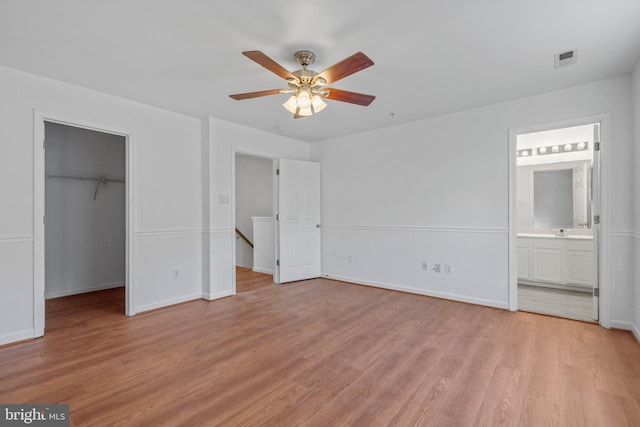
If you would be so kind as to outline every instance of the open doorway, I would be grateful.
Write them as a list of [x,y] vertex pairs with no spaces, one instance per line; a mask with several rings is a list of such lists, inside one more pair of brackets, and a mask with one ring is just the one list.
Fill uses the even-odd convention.
[[586,321],[599,320],[598,290],[599,230],[599,163],[600,123],[588,124],[520,134],[516,135],[516,176],[514,205],[515,220],[511,225],[516,228],[517,286],[517,306],[520,310]]
[[236,283],[236,293],[251,291],[273,284],[275,253],[274,194],[274,159],[241,153],[235,153],[234,180],[235,184],[234,205],[235,235]]
[[[135,314],[134,272],[135,238],[132,228],[134,223],[134,180],[133,137],[130,132],[66,117],[53,113],[36,110],[34,116],[33,148],[34,152],[34,196],[33,207],[34,229],[33,305],[34,323],[34,337],[44,336],[45,330],[45,315],[46,309],[45,298],[48,290],[50,296],[57,295],[73,294],[74,290],[65,288],[47,288],[45,283],[47,232],[45,213],[46,191],[47,183],[53,184],[53,180],[67,180],[66,178],[54,177],[47,178],[45,159],[46,134],[45,127],[54,124],[66,126],[66,130],[74,133],[80,130],[92,131],[117,137],[124,145],[124,173],[120,178],[125,182],[100,182],[100,189],[96,180],[92,182],[88,198],[90,202],[103,196],[105,188],[118,185],[124,188],[125,200],[125,226],[123,231],[125,236],[124,287],[112,288],[124,293],[124,314],[131,316]],[[61,160],[61,166],[70,168],[59,171],[62,176],[65,171],[70,175],[72,170],[80,166],[72,164],[81,159],[63,156],[66,160]],[[108,282],[75,287],[75,290],[97,290],[102,284],[107,287],[121,284]],[[122,297],[118,296],[119,315],[122,315]],[[100,177],[92,176],[90,178],[117,178],[114,176]],[[78,296],[89,296],[93,293],[83,293]],[[75,180],[78,185],[85,180]],[[49,174],[53,175],[56,171],[49,170]],[[64,233],[62,238],[69,238]],[[85,177],[79,174],[79,169],[77,177]],[[69,197],[77,197],[79,193]]]
[[[45,225],[44,240],[45,257],[44,274],[44,292],[48,312],[62,306],[77,317],[79,311],[86,311],[88,317],[92,308],[108,309],[125,315],[126,253],[126,137],[54,122],[44,121],[45,143],[44,167],[45,171],[44,200]],[[57,313],[54,317],[59,321],[65,317]],[[53,328],[46,316],[46,328]],[[65,301],[51,301],[65,297]]]

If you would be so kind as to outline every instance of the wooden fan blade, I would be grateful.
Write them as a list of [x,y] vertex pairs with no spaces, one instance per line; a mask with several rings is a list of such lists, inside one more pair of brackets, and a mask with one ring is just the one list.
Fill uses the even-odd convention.
[[289,71],[280,65],[261,51],[243,51],[242,54],[259,64],[268,70],[285,79],[292,79],[297,80],[297,78]]
[[326,95],[321,95],[325,98],[364,106],[368,106],[375,98],[375,96],[358,93],[331,88],[326,88],[322,90],[330,92]]
[[327,81],[325,84],[330,84],[346,77],[352,74],[374,65],[374,62],[363,53],[359,52],[337,63],[321,72],[315,76],[314,81],[318,80],[320,77]]
[[269,90],[254,92],[238,94],[228,95],[232,98],[236,100],[241,100],[259,97],[278,94],[281,93],[281,89],[272,89],[274,90]]

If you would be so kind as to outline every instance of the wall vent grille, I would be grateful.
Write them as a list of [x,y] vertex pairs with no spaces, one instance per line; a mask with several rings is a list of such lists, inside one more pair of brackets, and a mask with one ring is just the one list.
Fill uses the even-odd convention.
[[559,53],[555,54],[555,69],[571,65],[576,64],[577,60],[577,49],[566,51]]

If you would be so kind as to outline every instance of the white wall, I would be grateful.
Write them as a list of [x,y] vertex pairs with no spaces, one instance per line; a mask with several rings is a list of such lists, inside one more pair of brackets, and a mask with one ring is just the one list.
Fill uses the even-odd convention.
[[[125,285],[125,182],[109,182],[100,185],[96,194],[97,181],[50,177],[45,180],[45,212],[46,216],[45,253],[45,298],[81,293]],[[47,175],[57,175],[95,178],[99,177],[125,181],[125,137],[54,123],[45,123],[46,142],[45,159],[45,170]]]
[[234,286],[235,274],[234,250],[235,232],[233,226],[232,197],[233,191],[233,161],[236,152],[272,158],[285,158],[303,160],[309,160],[309,144],[296,141],[272,134],[212,118],[208,118],[203,121],[202,153],[209,159],[207,170],[203,171],[203,175],[208,177],[203,189],[203,199],[209,204],[203,208],[203,222],[206,226],[204,232],[204,242],[202,248],[204,262],[203,269],[203,277],[207,278],[203,286],[203,298],[213,299],[231,295],[235,292]]
[[636,337],[640,342],[640,196],[640,166],[640,133],[640,60],[634,69],[632,90],[633,102],[634,143],[633,149],[634,177],[633,199],[635,203],[634,208],[634,215],[635,221],[633,233],[633,237],[635,241],[634,251],[635,279],[635,288],[634,286],[635,297],[634,301],[635,313],[633,328]]
[[[131,133],[135,191],[133,195],[135,222],[131,227],[135,237],[133,272],[134,300],[136,312],[198,297],[202,294],[201,242],[202,216],[201,124],[199,120],[147,106],[142,104],[14,70],[0,67],[0,178],[0,192],[2,203],[0,211],[0,344],[32,337],[34,332],[33,290],[34,286],[34,168],[34,110],[55,114],[74,122],[89,123],[101,128],[123,130]],[[173,278],[174,269],[179,269],[179,277]]]
[[253,217],[254,247],[254,254],[253,271],[265,274],[274,275],[275,245],[275,239],[274,216],[267,217]]
[[[632,144],[631,97],[631,77],[625,76],[370,132],[338,138],[312,145],[312,159],[322,164],[323,230],[323,273],[330,277],[506,308],[508,304],[508,209],[509,129],[606,113],[611,116],[611,129],[606,130],[610,146],[602,148],[611,166],[603,200],[606,205],[611,206],[610,218],[612,230],[605,236],[609,259],[622,260],[618,270],[604,272],[606,282],[612,289],[611,313],[614,325],[626,326],[632,317],[631,305],[633,270],[630,261],[622,256],[628,248],[623,233],[633,225],[632,164],[629,155]],[[434,263],[453,264],[453,275],[421,270],[422,260],[428,261],[430,269]]]
[[[254,243],[253,220],[250,218],[256,216],[269,217],[273,216],[273,160],[265,158],[241,154],[237,154],[235,166],[235,225],[248,239]],[[254,256],[252,248],[236,236],[236,265],[248,268],[252,268],[254,264]]]

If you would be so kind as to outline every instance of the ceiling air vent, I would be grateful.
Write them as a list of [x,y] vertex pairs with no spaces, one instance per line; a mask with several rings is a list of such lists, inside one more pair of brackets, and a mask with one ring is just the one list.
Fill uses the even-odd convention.
[[555,69],[559,68],[574,64],[577,62],[577,50],[573,49],[575,50],[571,50],[559,53],[555,55]]

